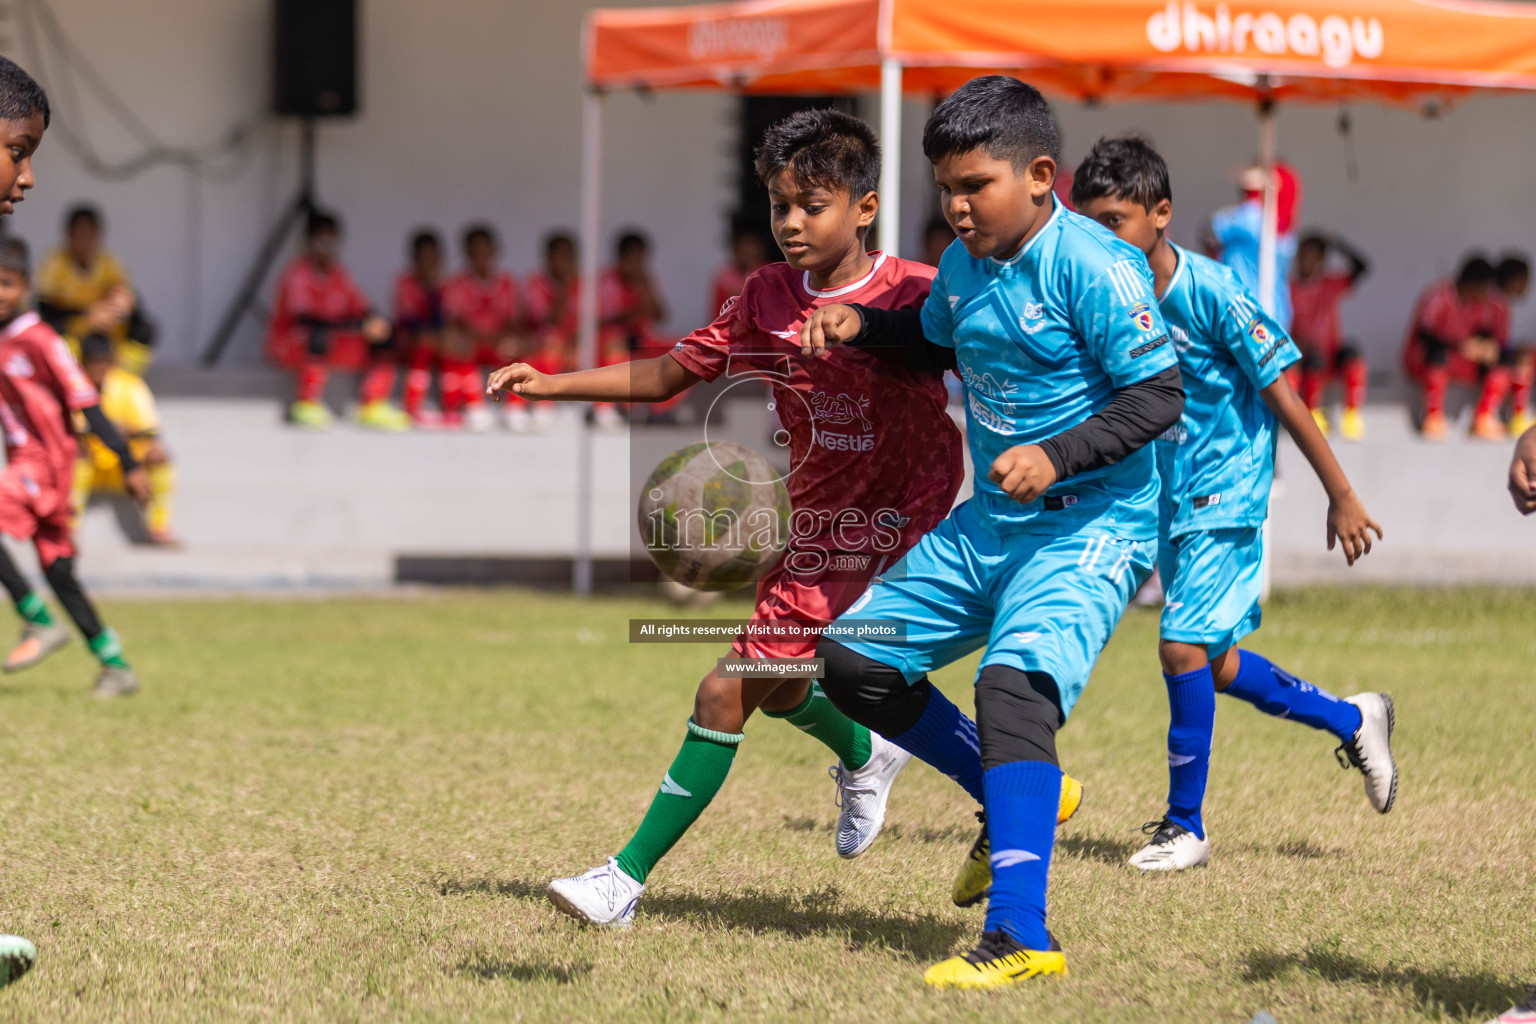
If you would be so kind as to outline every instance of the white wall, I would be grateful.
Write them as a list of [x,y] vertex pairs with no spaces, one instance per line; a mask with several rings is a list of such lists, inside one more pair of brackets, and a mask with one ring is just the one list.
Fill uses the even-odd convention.
[[[576,223],[580,120],[578,27],[585,4],[495,0],[363,0],[362,116],[321,129],[320,198],[341,210],[349,227],[346,256],[367,291],[383,302],[410,227],[430,222],[453,234],[468,220],[487,217],[502,229],[508,264],[521,273],[535,265],[543,231]],[[1281,150],[1305,178],[1304,226],[1324,225],[1351,238],[1374,260],[1375,274],[1345,311],[1346,325],[1384,365],[1392,362],[1413,295],[1428,279],[1451,271],[1465,248],[1536,247],[1536,188],[1529,131],[1536,96],[1473,99],[1433,122],[1401,110],[1353,109],[1360,179],[1350,183],[1332,108],[1286,108],[1280,115]],[[128,263],[165,330],[165,360],[187,362],[202,345],[296,175],[297,130],[265,118],[258,150],[234,183],[191,185],[183,171],[163,167],[122,185],[88,178],[54,132],[38,158],[41,185],[14,218],[13,228],[38,246],[52,245],[61,209],[81,197],[98,201],[109,218],[109,242]],[[49,0],[62,25],[120,93],[167,144],[203,145],[265,109],[269,90],[269,0]],[[614,229],[633,222],[649,230],[657,243],[661,284],[674,303],[673,329],[688,330],[704,318],[708,279],[721,258],[721,221],[733,197],[734,99],[719,94],[664,94],[653,98],[615,97],[609,102],[605,249]],[[1256,151],[1252,112],[1236,104],[1083,107],[1060,103],[1068,164],[1078,161],[1098,135],[1136,128],[1148,132],[1172,164],[1176,203],[1175,240],[1189,242],[1200,219],[1233,197],[1232,173]],[[904,112],[905,252],[911,256],[933,203],[931,179],[918,147],[928,104],[913,101]],[[96,145],[115,159],[137,150],[96,105],[87,104],[85,122]],[[237,343],[238,355],[254,358],[258,329],[248,321]],[[32,66],[13,24],[1,26],[12,56]],[[1536,335],[1536,312],[1525,309],[1516,324]],[[56,70],[43,82],[61,99]]]

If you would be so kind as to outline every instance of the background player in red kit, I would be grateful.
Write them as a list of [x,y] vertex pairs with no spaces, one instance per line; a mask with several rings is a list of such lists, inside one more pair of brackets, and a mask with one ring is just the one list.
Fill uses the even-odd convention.
[[[603,272],[599,282],[599,365],[605,367],[637,359],[654,357],[670,349],[674,341],[660,334],[659,325],[669,317],[666,302],[656,284],[649,265],[650,244],[645,235],[632,230],[621,234],[616,241],[615,264]],[[593,412],[599,426],[614,428],[621,424],[613,403],[594,403]],[[651,412],[663,414],[677,403],[669,401],[651,404]]]
[[[579,373],[549,376],[520,363],[493,373],[490,388],[531,398],[584,401],[656,401],[674,397],[701,380],[744,374],[769,379],[796,468],[786,480],[797,522],[822,523],[794,533],[779,565],[758,584],[754,619],[797,620],[823,626],[852,604],[883,566],[889,565],[948,513],[962,479],[961,437],[947,414],[941,366],[917,367],[853,348],[839,348],[823,360],[801,358],[798,331],[810,312],[824,303],[856,301],[887,308],[920,307],[928,292],[934,269],[863,249],[864,237],[876,214],[879,150],[869,126],[836,110],[796,113],[768,130],[758,151],[756,169],[769,190],[773,230],[787,261],[758,269],[714,323],[679,341],[669,354]],[[649,871],[701,814],[725,780],[748,717],[757,709],[788,721],[835,751],[842,810],[835,839],[841,856],[861,854],[879,833],[891,784],[910,755],[837,712],[809,679],[726,678],[711,670],[700,683],[685,739],[639,829],[617,857],[581,876],[554,881],[550,896],[565,913],[594,924],[628,926]],[[809,658],[816,647],[814,635],[803,642],[767,643],[738,638],[733,650],[740,657]],[[857,511],[860,526],[834,533],[824,520]],[[828,566],[832,554],[844,554],[837,571]]]
[[[441,382],[445,415],[454,426],[462,414],[464,424],[481,432],[492,425],[484,403],[484,386],[481,368],[500,366],[518,357],[522,349],[522,301],[511,275],[497,268],[498,247],[491,227],[477,223],[466,230],[463,241],[465,268],[446,283],[443,296],[447,335]],[[520,401],[507,407],[507,426],[518,433],[529,429],[528,412]]]
[[441,356],[444,326],[441,240],[433,230],[419,230],[412,236],[410,244],[410,267],[396,278],[394,293],[396,335],[407,369],[402,409],[416,426],[434,427],[439,420],[425,408],[425,401],[431,387],[433,371]]
[[[1361,440],[1364,430],[1362,409],[1367,379],[1367,365],[1357,347],[1343,344],[1338,306],[1368,272],[1369,265],[1362,255],[1342,239],[1312,232],[1299,240],[1290,289],[1292,304],[1291,335],[1302,355],[1302,361],[1288,373],[1292,384],[1312,412],[1322,433],[1328,433],[1329,424],[1321,403],[1325,389],[1335,375],[1341,379],[1344,391],[1340,433],[1345,440]],[[1350,264],[1347,269],[1328,269],[1329,252],[1336,253]]]
[[1496,416],[1510,388],[1513,353],[1508,347],[1509,307],[1493,294],[1497,271],[1485,258],[1474,256],[1465,261],[1454,280],[1443,280],[1429,286],[1417,301],[1404,348],[1404,364],[1410,376],[1420,383],[1423,391],[1422,435],[1429,440],[1443,440],[1449,431],[1443,405],[1450,381],[1482,385],[1472,427],[1473,436],[1496,441],[1506,434]]
[[762,236],[752,227],[739,219],[732,226],[730,244],[730,258],[717,272],[711,284],[711,296],[708,314],[710,319],[717,317],[728,301],[740,294],[748,276],[769,262],[769,257]]
[[280,365],[295,366],[298,371],[297,396],[289,412],[290,422],[308,429],[324,430],[331,426],[333,417],[322,401],[331,365],[365,367],[357,416],[360,426],[395,432],[409,428],[409,418],[388,403],[397,375],[390,322],[375,312],[371,304],[339,259],[340,225],[335,215],[313,210],[306,223],[304,252],[285,270],[280,282],[268,340],[269,356]]
[[[578,311],[580,288],[576,242],[569,233],[558,231],[548,235],[544,242],[544,268],[532,274],[526,283],[527,327],[531,348],[524,361],[542,373],[559,373],[576,368]],[[553,418],[554,408],[546,404],[536,404],[532,412],[534,429],[541,431],[547,429]]]
[[[0,422],[8,462],[0,478],[0,532],[33,543],[46,579],[102,666],[93,692],[104,697],[133,695],[140,687],[114,631],[104,626],[74,572],[71,493],[79,450],[72,416],[78,411],[94,433],[121,460],[125,487],[141,503],[151,494],[146,474],[130,454],[126,443],[100,409],[98,395],[61,337],[34,312],[24,312],[30,291],[29,251],[22,239],[0,238]],[[33,666],[68,641],[67,630],[52,621],[45,606],[25,582],[8,555],[0,547],[0,581],[11,594],[26,622],[21,642],[5,661],[6,672]]]

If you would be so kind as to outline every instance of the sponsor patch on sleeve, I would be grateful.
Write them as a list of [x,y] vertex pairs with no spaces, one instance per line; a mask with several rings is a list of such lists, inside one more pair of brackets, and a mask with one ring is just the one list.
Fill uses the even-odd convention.
[[1138,358],[1156,350],[1169,343],[1169,335],[1163,334],[1143,344],[1132,349],[1129,354],[1131,358]]

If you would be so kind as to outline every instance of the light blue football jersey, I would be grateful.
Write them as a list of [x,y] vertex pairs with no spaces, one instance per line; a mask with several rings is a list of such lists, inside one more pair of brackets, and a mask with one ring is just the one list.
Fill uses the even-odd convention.
[[[1246,200],[1235,205],[1216,211],[1211,220],[1212,232],[1222,246],[1222,262],[1235,271],[1242,284],[1256,297],[1259,292],[1259,271],[1263,210],[1262,201]],[[1276,247],[1276,280],[1274,302],[1274,319],[1289,331],[1292,320],[1292,309],[1289,284],[1289,273],[1297,248],[1297,238],[1294,232],[1278,236]]]
[[1167,537],[1208,529],[1259,526],[1265,521],[1274,468],[1276,421],[1259,393],[1301,356],[1293,341],[1259,305],[1231,268],[1174,245],[1180,263],[1158,304],[1171,332],[1184,384],[1185,406],[1179,423],[1153,444],[1170,514],[1165,516]]
[[1157,534],[1157,474],[1151,446],[1136,451],[1120,463],[1061,481],[1029,505],[1017,503],[987,477],[992,462],[1009,447],[1036,443],[1076,426],[1105,407],[1117,391],[1175,366],[1177,359],[1153,294],[1152,276],[1143,254],[1095,222],[1057,205],[1047,224],[1011,261],[974,260],[957,240],[945,251],[921,317],[925,334],[931,342],[956,349],[959,373],[965,387],[968,443],[975,471],[975,498],[989,521],[1001,528],[1065,534],[1095,527],[1129,540],[1149,539]]

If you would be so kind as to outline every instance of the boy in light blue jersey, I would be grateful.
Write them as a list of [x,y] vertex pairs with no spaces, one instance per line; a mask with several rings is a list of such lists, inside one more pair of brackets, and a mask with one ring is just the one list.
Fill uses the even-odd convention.
[[1145,140],[1132,137],[1101,140],[1075,174],[1072,198],[1077,208],[1147,254],[1162,314],[1166,317],[1179,357],[1187,398],[1180,423],[1154,445],[1162,483],[1159,564],[1166,595],[1159,648],[1172,710],[1168,744],[1170,783],[1168,814],[1147,826],[1151,841],[1129,861],[1142,870],[1181,870],[1208,862],[1209,846],[1202,817],[1217,690],[1248,701],[1263,711],[1328,731],[1340,740],[1340,762],[1363,772],[1367,797],[1381,814],[1392,809],[1398,777],[1390,746],[1395,711],[1386,694],[1362,693],[1343,701],[1236,645],[1259,626],[1263,536],[1274,467],[1277,419],[1285,427],[1314,468],[1329,497],[1328,548],[1340,540],[1349,565],[1371,549],[1371,531],[1382,533],[1355,495],[1311,415],[1282,372],[1301,357],[1292,341],[1227,267],[1173,245],[1164,235],[1173,211],[1166,164]]
[[[861,639],[831,628],[817,649],[825,664],[823,690],[839,709],[955,779],[984,805],[984,830],[955,889],[957,903],[991,892],[983,934],[975,950],[929,968],[924,979],[935,987],[991,988],[1066,970],[1065,959],[1045,926],[1047,881],[1061,780],[1054,740],[1131,596],[1150,573],[1156,546],[1158,481],[1149,442],[1176,423],[1183,402],[1177,362],[1142,253],[1056,203],[1052,193],[1059,144],[1052,112],[1035,89],[1010,77],[988,76],[968,83],[937,107],[923,134],[947,219],[957,233],[920,314],[833,305],[821,307],[802,329],[802,350],[814,355],[839,342],[924,357],[932,346],[953,350],[965,387],[970,451],[977,470],[975,495],[926,536],[845,614],[844,619],[893,621],[906,630],[900,638]],[[974,726],[928,681],[927,673],[983,647]]]

